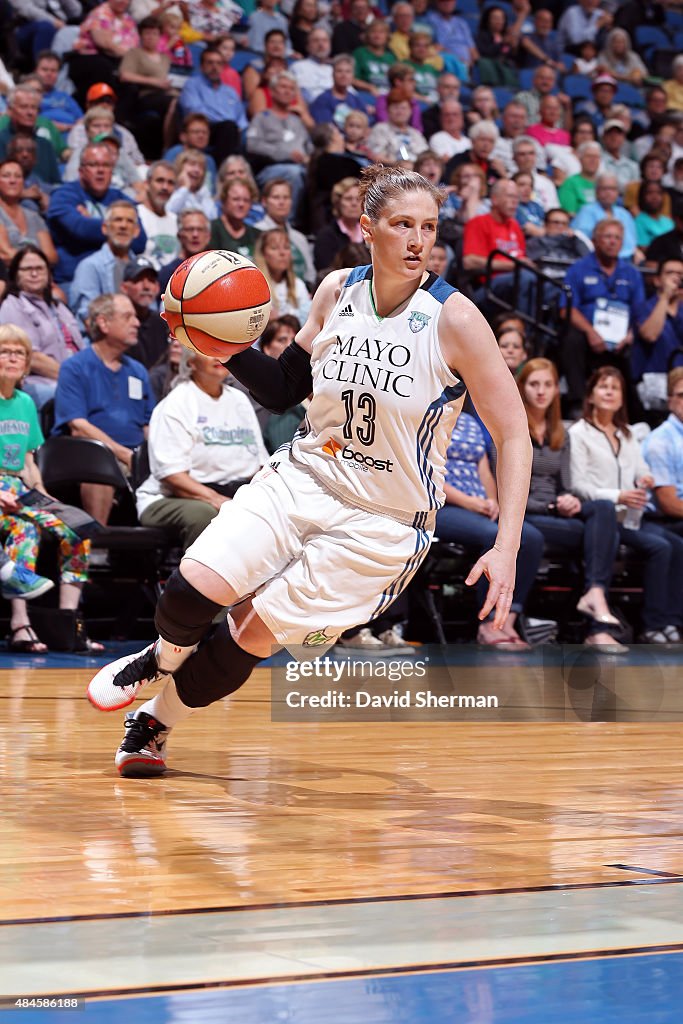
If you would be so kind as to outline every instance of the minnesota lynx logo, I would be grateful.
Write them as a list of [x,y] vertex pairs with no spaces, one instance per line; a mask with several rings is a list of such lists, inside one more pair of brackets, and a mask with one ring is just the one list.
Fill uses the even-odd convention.
[[328,636],[326,633],[326,626],[322,629],[310,632],[303,640],[303,646],[317,647],[332,643],[336,640],[336,635]]
[[413,333],[417,333],[427,326],[431,318],[430,316],[417,311],[411,311],[409,317],[409,327]]
[[337,459],[338,453],[342,451],[342,446],[336,442],[332,437],[323,445],[322,450],[323,452]]

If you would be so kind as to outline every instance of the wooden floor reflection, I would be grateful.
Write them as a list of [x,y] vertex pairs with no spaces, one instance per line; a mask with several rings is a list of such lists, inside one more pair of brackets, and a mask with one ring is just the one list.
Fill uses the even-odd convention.
[[169,741],[169,774],[161,780],[121,780],[114,771],[113,755],[122,735],[122,713],[97,714],[83,698],[90,671],[27,668],[0,672],[0,764],[3,834],[0,850],[0,919],[4,922],[39,918],[245,907],[470,891],[480,892],[603,883],[683,873],[683,756],[680,725],[562,724],[345,723],[321,725],[271,723],[268,672],[262,668],[233,700],[210,707],[176,730]]

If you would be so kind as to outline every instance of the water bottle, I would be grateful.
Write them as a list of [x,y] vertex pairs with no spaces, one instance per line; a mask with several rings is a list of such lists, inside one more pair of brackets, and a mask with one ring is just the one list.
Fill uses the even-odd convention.
[[623,522],[623,528],[630,530],[636,530],[640,529],[642,519],[644,511],[644,508],[637,508],[627,507],[626,513]]

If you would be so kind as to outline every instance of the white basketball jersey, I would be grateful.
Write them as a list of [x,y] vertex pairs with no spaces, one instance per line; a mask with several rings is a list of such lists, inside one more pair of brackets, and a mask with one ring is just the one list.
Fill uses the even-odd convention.
[[304,426],[292,442],[292,459],[306,466],[328,489],[353,506],[385,514],[409,525],[429,528],[445,499],[443,484],[446,450],[463,400],[465,385],[445,364],[438,340],[438,324],[444,301],[456,290],[432,273],[404,304],[383,319],[376,313],[371,289],[372,266],[352,269],[335,306],[313,344],[311,360],[314,394]]

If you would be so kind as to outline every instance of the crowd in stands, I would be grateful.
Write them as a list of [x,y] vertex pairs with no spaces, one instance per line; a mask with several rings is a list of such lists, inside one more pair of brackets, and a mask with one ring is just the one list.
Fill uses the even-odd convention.
[[[519,562],[516,598],[502,637],[482,623],[480,643],[518,649],[524,646],[517,624],[547,544],[577,554],[586,569],[579,609],[588,619],[587,641],[619,650],[618,623],[606,600],[620,544],[635,551],[646,564],[641,637],[651,643],[677,642],[683,629],[683,2],[677,0],[0,0],[0,420],[3,421],[1,527],[7,554],[21,560],[28,599],[41,590],[32,576],[41,529],[62,533],[62,589],[70,609],[87,575],[88,546],[21,509],[15,479],[40,485],[32,455],[44,430],[104,441],[127,473],[139,446],[148,441],[150,474],[137,491],[141,524],[164,525],[186,545],[277,446],[291,437],[305,410],[272,417],[243,394],[224,368],[179,351],[158,315],[160,295],[184,258],[211,247],[238,251],[258,264],[271,286],[274,316],[259,344],[274,358],[305,321],[314,290],[328,270],[369,261],[359,226],[358,175],[372,161],[404,164],[446,188],[430,269],[462,289],[489,315],[506,361],[517,376],[534,446],[534,474]],[[486,547],[496,530],[495,451],[473,407],[462,416],[450,445],[445,506],[439,516],[438,536],[475,548]],[[107,523],[116,495],[103,485],[83,484],[82,506],[101,523]],[[12,612],[13,645],[19,650],[42,650],[29,624],[24,600]],[[389,624],[389,642],[370,623],[357,635],[359,647],[402,646]],[[535,320],[556,299],[555,331],[537,332]],[[31,540],[17,541],[18,522],[30,522]],[[628,528],[629,511],[645,514],[637,530]]]

